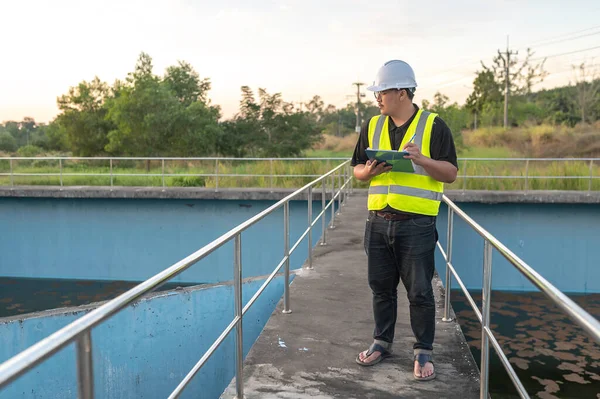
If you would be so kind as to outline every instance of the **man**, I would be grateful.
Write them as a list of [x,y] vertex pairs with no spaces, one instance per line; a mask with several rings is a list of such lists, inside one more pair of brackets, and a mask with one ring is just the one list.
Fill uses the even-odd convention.
[[[432,356],[435,327],[435,305],[432,284],[434,272],[434,252],[437,239],[436,220],[443,191],[443,183],[455,182],[458,170],[455,148],[451,132],[442,119],[435,114],[421,110],[412,102],[417,85],[413,69],[405,61],[393,60],[386,63],[378,70],[373,86],[366,88],[375,94],[382,115],[374,117],[363,126],[353,156],[354,176],[361,181],[370,181],[368,204],[369,213],[365,231],[365,248],[368,258],[368,280],[373,296],[373,307],[375,326],[372,345],[355,359],[362,366],[374,365],[391,354],[397,314],[397,287],[401,279],[405,287],[410,305],[410,322],[416,341],[414,345],[414,378],[422,382],[436,378]],[[412,160],[415,173],[391,172],[392,167],[384,163],[369,160],[364,149],[369,148],[386,150],[403,150],[409,153],[405,158]]]

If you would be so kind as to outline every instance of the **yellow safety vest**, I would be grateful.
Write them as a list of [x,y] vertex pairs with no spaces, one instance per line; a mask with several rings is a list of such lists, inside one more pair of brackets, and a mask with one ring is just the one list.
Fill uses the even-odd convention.
[[[371,179],[368,198],[368,210],[382,210],[388,205],[397,210],[407,212],[425,215],[434,216],[438,215],[440,202],[443,194],[443,183],[436,180],[429,176],[423,168],[414,164],[415,173],[393,172],[384,173]],[[401,144],[400,149],[415,135],[413,142],[417,145],[424,156],[430,157],[430,145],[433,122],[437,114],[419,109],[416,114],[405,135]],[[389,116],[376,116],[370,119],[368,132],[369,147],[373,149],[392,150],[388,126]]]

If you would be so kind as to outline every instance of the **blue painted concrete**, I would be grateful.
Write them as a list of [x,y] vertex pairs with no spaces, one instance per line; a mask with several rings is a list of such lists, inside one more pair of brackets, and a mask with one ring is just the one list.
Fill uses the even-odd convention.
[[[274,204],[270,201],[127,199],[60,199],[38,198],[1,198],[0,203],[0,276],[15,277],[142,281],[191,254],[249,218]],[[283,257],[283,208],[280,209],[242,233],[243,268],[245,277],[270,274]],[[233,246],[231,241],[173,280],[177,282],[209,283],[232,280]],[[306,201],[291,201],[290,206],[290,247],[300,237],[308,223]],[[291,268],[299,268],[307,257],[308,245],[305,239],[291,257]],[[317,243],[321,233],[320,222],[313,233],[313,245]],[[313,201],[313,213],[315,217],[321,210],[321,201]],[[332,212],[327,212],[328,221]]]
[[[232,320],[234,313],[233,301],[234,297],[232,286],[218,286],[209,288],[171,292],[147,299],[127,308],[92,331],[96,397],[109,399],[126,398],[166,398]],[[74,344],[60,352],[17,380],[0,392],[0,399],[35,398],[77,398]],[[0,322],[0,363],[83,315],[82,311],[66,312],[43,312],[22,320],[10,322]],[[235,370],[234,333],[232,333],[195,377],[184,393],[183,398],[218,398],[233,377]],[[283,292],[282,278],[275,278],[244,318],[244,357],[248,352],[269,318]],[[253,281],[244,284],[243,299],[245,305],[264,281]]]
[[[600,206],[588,204],[497,204],[458,203],[459,207],[502,242],[507,247],[562,291],[572,293],[600,293]],[[482,289],[483,239],[458,217],[454,216],[453,264],[469,289]],[[519,273],[494,249],[493,262],[493,289],[511,291],[537,291],[537,288]],[[447,208],[443,205],[438,218],[438,229],[441,242],[446,249]],[[438,253],[436,260],[438,272],[445,277],[445,269],[442,256]],[[453,288],[459,287],[454,281]]]

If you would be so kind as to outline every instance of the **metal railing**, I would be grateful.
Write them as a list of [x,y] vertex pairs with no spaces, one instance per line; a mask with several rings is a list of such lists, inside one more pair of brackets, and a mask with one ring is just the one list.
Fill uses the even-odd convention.
[[[20,185],[15,182],[15,177],[58,177],[60,187],[64,186],[64,177],[106,177],[110,187],[115,187],[115,178],[126,177],[161,177],[161,187],[167,187],[167,178],[191,177],[214,178],[215,190],[219,190],[219,178],[260,178],[269,179],[269,188],[275,188],[275,179],[282,178],[316,178],[322,174],[293,174],[287,173],[281,174],[275,173],[275,162],[300,162],[317,161],[324,162],[324,168],[329,169],[330,163],[346,161],[349,157],[339,158],[244,158],[222,157],[192,157],[188,158],[174,157],[0,157],[0,161],[8,161],[8,172],[0,172],[0,176],[9,176],[10,186]],[[224,173],[219,169],[224,167],[223,163],[234,163],[237,162],[269,162],[269,173]],[[100,166],[108,169],[104,172],[69,172],[66,163],[79,161],[90,162],[106,161],[106,165]],[[54,172],[16,171],[19,161],[35,162],[46,162],[55,163],[53,167],[58,169]],[[159,164],[160,172],[148,172],[143,173],[121,172],[118,170],[133,171],[135,167],[119,167],[118,162],[144,162],[148,164],[152,162]],[[179,162],[198,163],[203,165],[196,167],[203,172],[190,173],[184,172],[168,172],[169,162],[174,163]]]
[[[478,224],[448,198],[444,195],[443,200],[448,206],[447,243],[446,253],[438,241],[437,246],[445,260],[446,266],[444,321],[451,321],[450,314],[450,303],[452,276],[454,276],[482,326],[482,336],[480,369],[481,373],[480,384],[480,398],[488,399],[489,365],[489,343],[491,343],[511,379],[521,398],[529,398],[528,394],[522,384],[490,328],[490,307],[492,287],[492,252],[494,248],[524,276],[530,281],[577,324],[585,330],[600,345],[600,322],[560,291],[506,247],[497,239]],[[462,219],[476,232],[484,239],[483,262],[482,309],[481,312],[452,264],[452,250],[454,213]]]
[[[268,188],[275,188],[279,178],[316,178],[321,174],[304,174],[276,173],[276,162],[300,162],[317,161],[326,162],[325,168],[332,162],[344,161],[349,158],[263,158],[199,157],[193,158],[159,157],[148,158],[138,157],[0,157],[0,162],[8,160],[8,164],[0,169],[0,177],[8,177],[8,186],[25,185],[14,180],[20,177],[37,177],[58,178],[58,185],[64,186],[66,177],[97,177],[106,178],[107,185],[114,187],[116,178],[144,177],[161,179],[157,186],[167,187],[167,180],[171,178],[190,177],[209,178],[213,179],[214,189],[218,190],[224,178],[260,178],[268,180]],[[523,182],[521,189],[526,191],[532,189],[532,183],[536,180],[547,180],[552,179],[563,180],[587,181],[587,185],[582,184],[580,189],[594,190],[594,180],[600,179],[600,158],[459,158],[460,171],[457,182],[451,188],[466,190],[468,181],[495,180],[514,180]],[[223,169],[232,169],[231,164],[237,162],[267,162],[269,173],[223,173]],[[578,164],[577,171],[569,171],[561,175],[544,171],[538,172],[534,167],[545,162],[551,162],[557,165]],[[89,162],[104,162],[104,172],[73,172],[68,163]],[[27,172],[19,165],[20,161],[30,162],[34,161],[50,163],[57,170],[50,172],[36,172],[32,166]],[[155,164],[153,172],[137,173],[132,172],[135,168],[118,166],[122,162],[143,162]],[[195,173],[193,168],[187,168],[187,172],[175,172],[168,170],[178,162],[202,163]],[[493,167],[483,171],[477,169],[481,168],[486,169],[486,164],[505,162],[507,174],[498,174],[500,168]],[[466,174],[469,169],[473,169],[475,174]]]
[[[187,257],[112,300],[99,307],[13,357],[0,365],[0,389],[10,383],[72,342],[76,342],[76,361],[79,398],[94,398],[94,373],[92,365],[93,346],[91,332],[93,328],[184,271],[228,242],[234,240],[234,266],[235,317],[194,366],[168,398],[177,398],[197,373],[231,332],[236,328],[236,398],[243,398],[243,317],[283,267],[284,285],[284,306],[283,313],[291,313],[289,289],[290,275],[290,256],[298,247],[304,238],[308,236],[308,255],[307,268],[312,268],[312,230],[321,218],[322,239],[319,245],[326,245],[326,212],[331,208],[331,219],[329,228],[334,228],[336,201],[339,214],[353,188],[349,161],[348,160],[264,210]],[[244,231],[283,206],[284,213],[284,257],[246,305],[242,308],[242,243],[241,236]],[[308,201],[308,218],[307,229],[290,249],[289,212],[289,202],[306,191]],[[312,204],[314,190],[317,185],[321,186],[322,210],[314,219],[312,213]],[[332,197],[326,205],[326,196]]]
[[[507,179],[524,180],[524,185],[523,190],[527,191],[531,189],[530,184],[531,180],[538,179],[542,180],[555,179],[561,180],[565,179],[588,180],[587,190],[592,192],[593,186],[593,181],[600,178],[600,171],[595,176],[594,171],[595,163],[600,166],[600,158],[459,158],[458,160],[461,172],[458,177],[461,178],[462,190],[466,190],[468,179]],[[544,162],[567,163],[586,163],[587,170],[585,174],[561,175],[544,175],[532,174],[531,165],[537,163],[542,163]],[[467,175],[468,166],[473,163],[477,164],[483,162],[508,162],[512,163],[517,162],[524,165],[524,170],[511,166],[512,170],[518,170],[521,174],[499,175]]]

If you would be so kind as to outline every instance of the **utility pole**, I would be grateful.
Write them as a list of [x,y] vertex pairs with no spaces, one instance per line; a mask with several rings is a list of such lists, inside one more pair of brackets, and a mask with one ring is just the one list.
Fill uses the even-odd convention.
[[499,53],[505,56],[504,60],[505,72],[504,70],[505,76],[505,90],[504,113],[504,128],[507,129],[508,127],[508,109],[510,86],[510,55],[517,55],[519,51],[513,52],[509,50],[509,38],[507,35],[507,47],[505,53]]
[[356,85],[357,89],[356,96],[357,96],[356,111],[356,123],[355,132],[360,133],[361,128],[360,107],[360,98],[365,96],[365,94],[360,92],[360,86],[364,85],[365,84],[360,82],[356,82],[352,85]]

